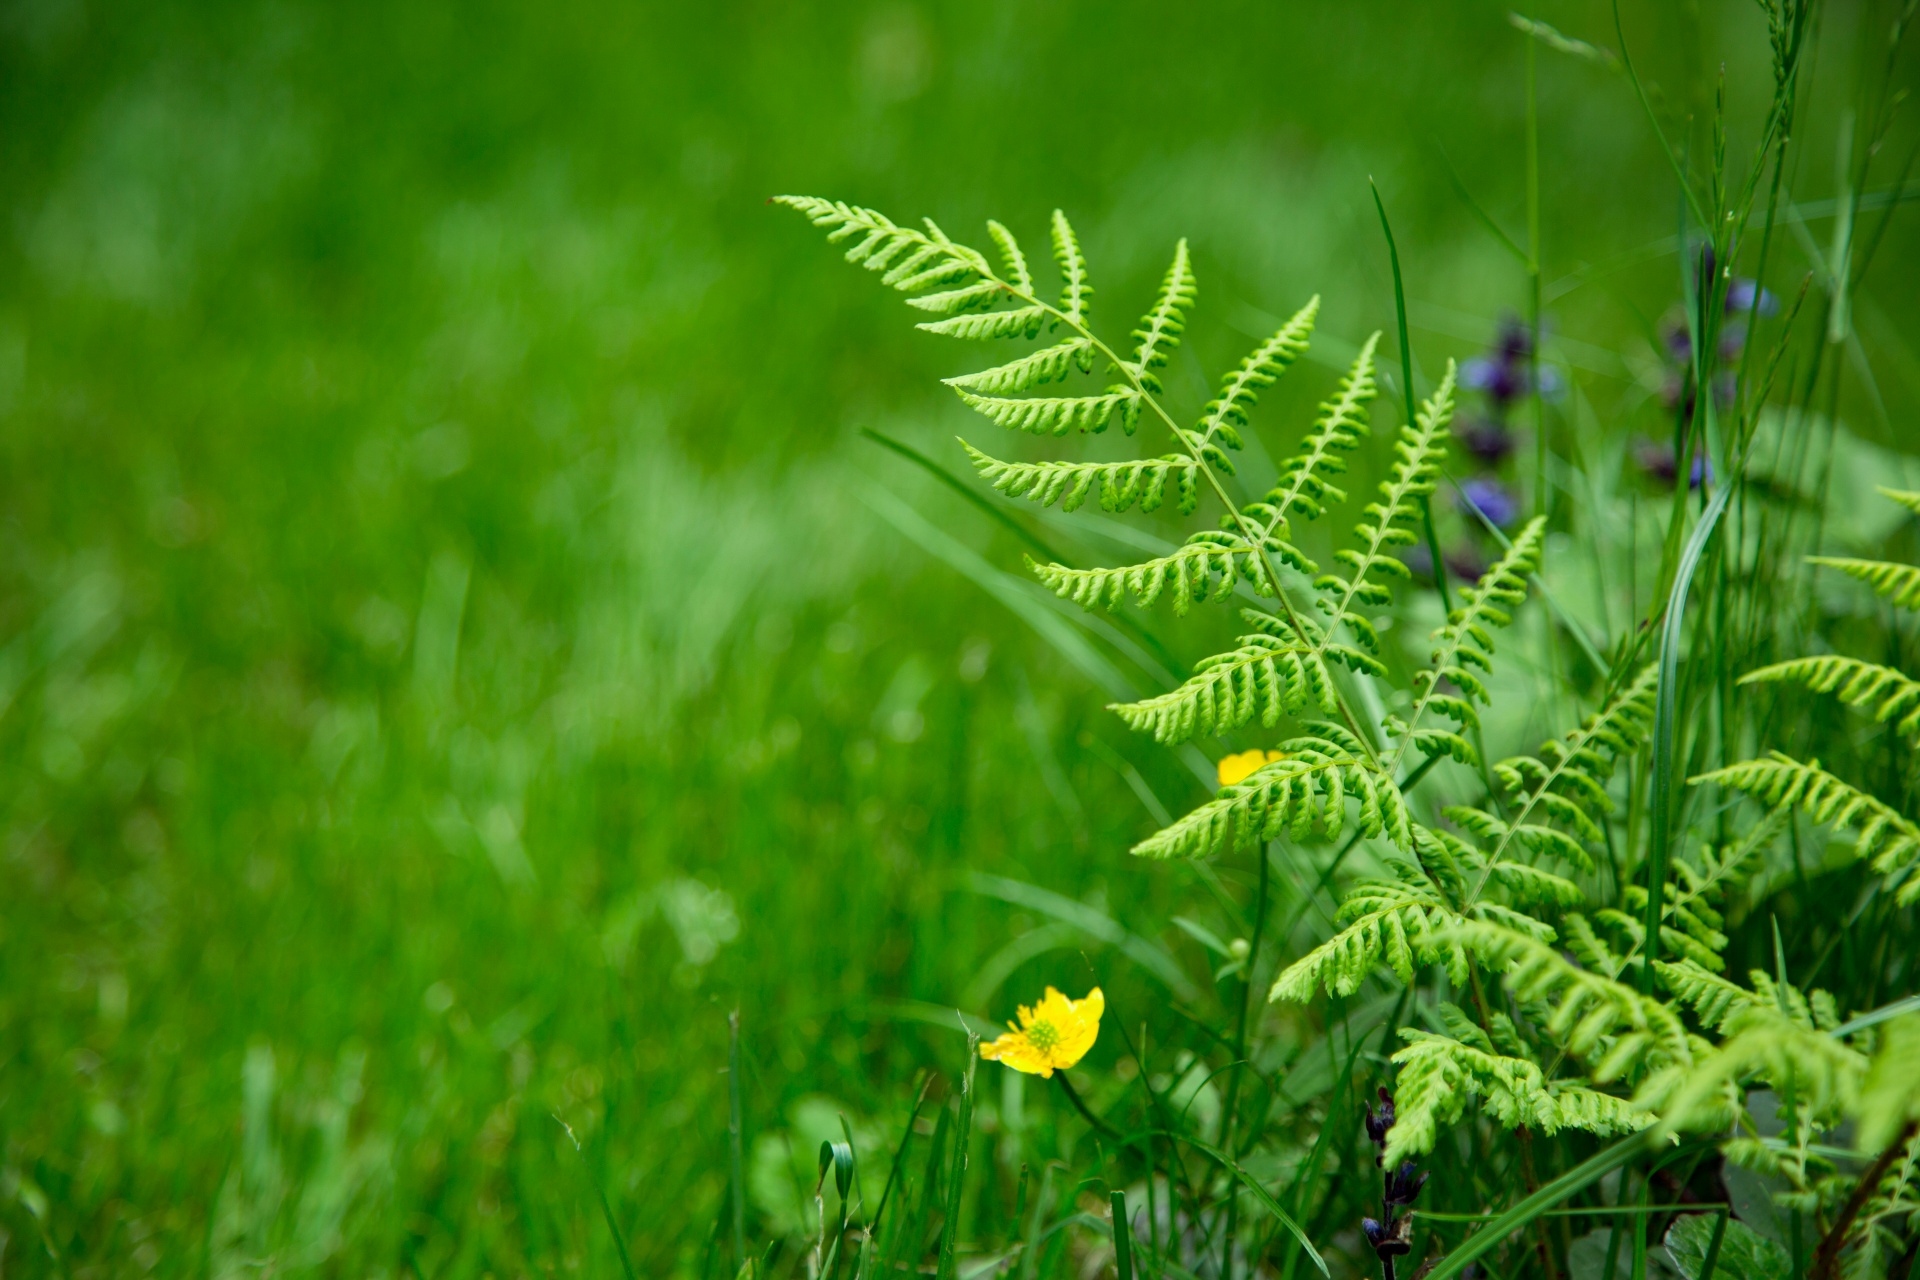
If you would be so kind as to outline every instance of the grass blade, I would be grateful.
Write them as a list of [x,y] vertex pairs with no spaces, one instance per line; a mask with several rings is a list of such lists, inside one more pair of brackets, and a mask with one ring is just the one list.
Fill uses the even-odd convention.
[[[1369,184],[1388,246],[1394,289],[1403,380],[1403,398],[1407,423],[1413,424],[1416,413],[1416,397],[1412,379],[1411,356],[1402,275],[1396,245],[1378,188],[1370,176]],[[1426,538],[1432,561],[1433,574],[1445,611],[1450,614],[1453,608],[1446,580],[1446,570],[1439,545],[1428,496],[1423,494],[1419,498]]]
[[1449,1280],[1464,1273],[1471,1264],[1516,1232],[1526,1228],[1545,1211],[1614,1170],[1622,1167],[1651,1149],[1655,1139],[1649,1132],[1644,1132],[1624,1139],[1608,1147],[1527,1197],[1470,1237],[1440,1261],[1424,1280]]
[[1133,1280],[1132,1247],[1130,1224],[1124,1191],[1116,1190],[1111,1193],[1112,1228],[1116,1262],[1116,1280]]
[[636,1280],[636,1275],[623,1234],[618,1225],[609,1200],[601,1183],[587,1163],[583,1148],[573,1129],[556,1114],[554,1117],[574,1147],[589,1181],[593,1186],[603,1211],[603,1215],[614,1241],[626,1280]]
[[1645,961],[1641,973],[1641,990],[1651,993],[1655,978],[1654,962],[1659,958],[1664,894],[1673,823],[1672,809],[1677,783],[1675,757],[1675,704],[1677,697],[1677,669],[1686,604],[1692,582],[1708,542],[1727,508],[1735,484],[1730,480],[1719,488],[1684,546],[1667,601],[1661,636],[1651,778],[1652,804],[1644,951]]
[[739,1042],[739,1012],[735,1010],[729,1013],[729,1141],[731,1224],[736,1270],[745,1267],[747,1260],[744,1226],[744,1191],[742,1113]]
[[961,1209],[968,1159],[974,1100],[973,1090],[978,1054],[978,1037],[969,1033],[967,1048],[968,1063],[963,1077],[957,1117],[954,1129],[954,1143],[949,1175],[936,1280],[954,1280]]

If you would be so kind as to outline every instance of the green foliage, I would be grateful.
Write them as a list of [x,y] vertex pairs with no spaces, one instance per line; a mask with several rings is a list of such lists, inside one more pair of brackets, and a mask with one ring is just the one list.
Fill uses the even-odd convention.
[[[1727,1158],[1780,1174],[1802,1211],[1834,1193],[1815,1138],[1851,1117],[1909,1115],[1887,1065],[1869,1071],[1871,1044],[1844,1033],[1835,997],[1759,970],[1728,978],[1742,900],[1795,807],[1821,823],[1856,827],[1859,853],[1909,901],[1920,894],[1920,830],[1889,804],[1785,753],[1725,766],[1735,681],[1705,681],[1697,651],[1683,678],[1675,647],[1707,643],[1685,625],[1694,575],[1726,572],[1708,556],[1725,493],[1687,537],[1688,504],[1676,493],[1661,569],[1669,617],[1649,617],[1603,652],[1559,601],[1541,634],[1552,677],[1577,649],[1598,707],[1533,753],[1483,763],[1480,744],[1491,724],[1511,733],[1495,641],[1541,580],[1550,516],[1522,523],[1490,567],[1465,584],[1419,656],[1380,623],[1414,573],[1404,558],[1433,528],[1429,501],[1443,476],[1460,385],[1454,362],[1395,435],[1384,477],[1321,568],[1301,549],[1293,527],[1347,500],[1337,481],[1368,431],[1379,335],[1371,336],[1259,502],[1233,496],[1260,394],[1301,360],[1321,309],[1316,295],[1238,361],[1188,426],[1174,413],[1163,377],[1199,297],[1188,242],[1179,241],[1149,308],[1118,347],[1090,327],[1086,263],[1063,216],[1052,220],[1060,302],[1038,286],[1012,232],[989,222],[998,264],[929,224],[920,232],[839,203],[792,201],[914,303],[943,317],[920,327],[958,336],[1035,338],[1050,330],[1049,345],[949,381],[967,405],[1008,427],[1051,436],[1146,424],[1165,433],[1171,452],[1128,460],[1004,462],[962,443],[975,469],[999,492],[1073,512],[1093,498],[1108,512],[1176,510],[1201,522],[1176,549],[1130,565],[1031,564],[1041,583],[1063,599],[1108,610],[1170,602],[1174,615],[1252,595],[1241,634],[1168,691],[1109,705],[1126,727],[1169,746],[1259,730],[1280,740],[1236,757],[1234,781],[1132,847],[1143,858],[1215,860],[1263,845],[1260,884],[1299,847],[1346,839],[1322,883],[1362,839],[1377,841],[1340,895],[1331,930],[1272,978],[1269,1003],[1356,998],[1372,983],[1417,994],[1429,969],[1436,987],[1471,996],[1471,1010],[1436,999],[1422,1024],[1398,1027],[1396,1118],[1381,1158],[1389,1165],[1442,1148],[1441,1133],[1478,1119],[1535,1135],[1720,1134]],[[1768,812],[1742,834],[1729,810],[1708,842],[1699,819],[1669,811],[1670,757],[1644,758],[1656,725],[1703,681],[1722,699],[1682,742],[1718,733],[1705,780],[1760,800]],[[1911,736],[1920,724],[1920,684],[1891,668],[1837,657],[1774,663],[1743,679],[1750,690],[1791,683],[1839,697]],[[1876,561],[1815,559],[1858,577],[1901,607],[1920,602],[1914,571]],[[1188,919],[1181,927],[1225,963],[1215,980],[1256,972],[1259,940],[1229,947],[1212,928]],[[1764,1087],[1787,1099],[1791,1128],[1784,1140],[1762,1141],[1745,1112],[1747,1094]],[[1445,799],[1412,799],[1412,788],[1435,767],[1449,767]],[[1739,630],[1724,612],[1713,615],[1715,643]],[[1641,821],[1663,824],[1651,859]],[[1649,662],[1645,638],[1659,635],[1662,662]],[[1673,1240],[1684,1254],[1695,1228],[1682,1225]],[[1553,504],[1544,473],[1537,510]]]
[[1509,1129],[1524,1127],[1550,1135],[1565,1129],[1576,1129],[1604,1136],[1633,1132],[1652,1123],[1653,1117],[1625,1100],[1573,1082],[1547,1079],[1540,1065],[1532,1060],[1495,1053],[1483,1032],[1474,1043],[1415,1029],[1402,1030],[1407,1045],[1392,1056],[1400,1069],[1396,1079],[1397,1121],[1382,1159],[1389,1165],[1432,1150],[1441,1127],[1457,1123],[1471,1101],[1477,1098],[1486,1112]]

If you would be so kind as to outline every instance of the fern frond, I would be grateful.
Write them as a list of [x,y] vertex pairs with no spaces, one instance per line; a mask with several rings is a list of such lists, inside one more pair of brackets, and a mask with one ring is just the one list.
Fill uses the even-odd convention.
[[1590,1061],[1592,1078],[1603,1083],[1640,1071],[1693,1064],[1695,1049],[1677,1015],[1666,1003],[1650,998],[1620,982],[1578,967],[1559,951],[1525,932],[1472,920],[1455,928],[1459,941],[1491,965],[1505,968],[1507,983],[1521,1001],[1544,1001],[1552,1006],[1544,1030],[1576,1057]]
[[1038,463],[1007,462],[992,458],[961,439],[962,447],[977,470],[995,489],[1011,497],[1025,497],[1046,507],[1058,502],[1067,513],[1078,509],[1090,494],[1097,494],[1098,505],[1107,512],[1121,513],[1137,503],[1142,511],[1151,512],[1161,506],[1171,485],[1179,512],[1190,515],[1198,503],[1198,466],[1192,458],[1179,455],[1111,463],[1042,462]]
[[1907,875],[1896,896],[1902,907],[1920,899],[1920,876],[1908,874],[1920,856],[1920,828],[1879,800],[1864,793],[1821,769],[1817,761],[1804,764],[1776,751],[1765,759],[1749,760],[1690,780],[1694,783],[1715,782],[1754,797],[1773,807],[1792,806],[1820,823],[1856,830],[1856,849],[1875,871],[1888,876]]
[[1239,728],[1258,714],[1264,727],[1275,727],[1282,713],[1298,714],[1310,704],[1328,716],[1337,713],[1338,705],[1327,666],[1310,647],[1261,633],[1240,637],[1236,649],[1206,659],[1197,666],[1193,675],[1175,690],[1140,702],[1110,705],[1133,730],[1152,733],[1159,743],[1178,743],[1192,736]]
[[1273,383],[1306,351],[1320,305],[1320,297],[1316,294],[1292,317],[1245,358],[1239,367],[1224,378],[1219,394],[1205,406],[1197,428],[1203,444],[1217,438],[1235,450],[1243,447],[1237,429],[1246,426],[1260,391]]
[[[1382,964],[1409,983],[1417,966],[1441,965],[1455,984],[1467,983],[1471,958],[1489,959],[1477,951],[1479,935],[1461,930],[1471,920],[1501,933],[1520,933],[1544,945],[1553,942],[1556,932],[1543,921],[1493,902],[1475,903],[1464,917],[1446,897],[1449,890],[1457,893],[1462,883],[1458,859],[1474,852],[1439,832],[1415,826],[1413,843],[1420,863],[1390,862],[1396,881],[1363,878],[1348,890],[1337,917],[1346,927],[1283,971],[1270,990],[1269,1000],[1305,1001],[1322,986],[1331,993],[1350,994]],[[1542,881],[1531,883],[1548,894],[1555,892]]]
[[[1845,1280],[1886,1280],[1889,1260],[1905,1251],[1907,1242],[1892,1227],[1904,1219],[1910,1226],[1920,1219],[1920,1133],[1915,1133],[1879,1181],[1849,1235],[1850,1252],[1843,1263]],[[1865,1141],[1866,1130],[1863,1123],[1861,1150],[1876,1154],[1897,1137],[1897,1129],[1875,1147]]]
[[1025,257],[1013,233],[999,221],[989,219],[987,223],[990,236],[1001,253],[1006,269],[1006,280],[1022,293],[1031,294],[1033,290],[1033,280]]
[[[1472,701],[1488,702],[1489,696],[1483,684],[1467,668],[1492,671],[1492,629],[1507,626],[1512,619],[1508,609],[1525,601],[1529,575],[1537,569],[1546,518],[1536,516],[1513,540],[1501,558],[1472,586],[1463,589],[1461,603],[1432,635],[1431,667],[1414,675],[1419,698],[1402,728],[1401,742],[1393,758],[1396,765],[1420,732],[1421,719],[1431,710],[1467,727],[1478,724]],[[1463,741],[1450,753],[1472,764],[1473,754]],[[1443,693],[1443,682],[1451,683],[1464,696],[1457,697]]]
[[1824,1124],[1832,1124],[1855,1104],[1868,1063],[1866,1056],[1770,1000],[1758,999],[1734,1008],[1725,1021],[1723,1043],[1689,1067],[1658,1073],[1648,1079],[1636,1096],[1637,1104],[1659,1112],[1669,1128],[1708,1131],[1724,1126],[1740,1099],[1742,1085],[1760,1081],[1782,1092],[1791,1086],[1801,1109]]
[[1037,336],[1046,318],[1046,310],[1038,305],[1004,310],[956,314],[944,319],[918,323],[916,328],[933,333],[968,340],[988,340],[1020,337],[1029,338]]
[[983,395],[1000,396],[1028,390],[1036,386],[1065,378],[1076,366],[1085,368],[1093,348],[1087,339],[1074,337],[990,369],[945,379],[945,384],[961,391]]
[[1590,870],[1591,858],[1574,838],[1555,831],[1537,818],[1546,817],[1573,827],[1581,835],[1598,842],[1603,835],[1589,813],[1605,813],[1613,807],[1604,787],[1617,759],[1636,750],[1650,730],[1657,687],[1657,671],[1650,664],[1604,706],[1566,736],[1543,743],[1538,757],[1514,757],[1494,766],[1495,778],[1514,796],[1514,818],[1498,836],[1489,858],[1497,862],[1515,838],[1538,853],[1552,853]]
[[1718,1030],[1734,1010],[1753,1002],[1756,998],[1749,990],[1692,961],[1672,962],[1655,960],[1654,968],[1663,985],[1679,1000],[1694,1010],[1703,1025]]
[[1877,594],[1899,608],[1912,609],[1920,606],[1920,566],[1852,558],[1815,556],[1807,558],[1809,563],[1836,569],[1866,584]]
[[1132,335],[1137,345],[1129,368],[1140,385],[1157,394],[1163,389],[1153,370],[1165,366],[1185,327],[1185,312],[1196,300],[1196,282],[1191,266],[1187,242],[1184,238],[1177,243],[1174,256],[1152,307],[1142,318]]
[[1088,320],[1089,304],[1093,291],[1088,281],[1087,265],[1076,236],[1063,212],[1056,208],[1052,213],[1050,229],[1053,252],[1063,280],[1063,289],[1060,308],[1069,324],[1083,327]]
[[1432,491],[1438,476],[1453,410],[1456,370],[1451,360],[1439,388],[1421,407],[1415,423],[1403,427],[1394,448],[1395,460],[1380,490],[1380,498],[1363,509],[1363,520],[1354,527],[1364,546],[1358,549],[1344,548],[1334,554],[1350,569],[1346,578],[1331,572],[1319,578],[1314,585],[1325,594],[1319,604],[1335,623],[1349,623],[1363,639],[1372,637],[1372,625],[1353,611],[1355,604],[1383,605],[1391,602],[1391,592],[1380,579],[1408,580],[1412,574],[1393,552],[1418,541],[1411,527],[1418,514],[1418,499]]
[[[1126,433],[1131,434],[1137,419],[1140,397],[1133,391],[1123,388],[1092,396],[1036,398],[1010,398],[978,395],[964,390],[957,391],[962,401],[1003,427],[1039,434],[1063,435],[1074,428],[1086,433],[1102,433],[1117,414]],[[1010,315],[1015,313],[1001,312],[991,315]],[[964,317],[968,319],[983,319],[991,317]]]
[[1441,932],[1460,922],[1436,885],[1422,869],[1395,862],[1390,864],[1399,879],[1391,882],[1367,877],[1355,883],[1344,898],[1337,918],[1345,927],[1284,970],[1270,988],[1269,1001],[1305,1002],[1318,989],[1349,996],[1383,964],[1409,984],[1418,965],[1440,963],[1457,982],[1466,982],[1468,957],[1464,949],[1440,945]]
[[1313,427],[1303,441],[1299,452],[1281,464],[1279,481],[1260,503],[1247,508],[1248,514],[1264,521],[1270,533],[1284,534],[1296,509],[1310,520],[1319,517],[1327,501],[1345,501],[1347,495],[1326,477],[1346,472],[1345,454],[1354,451],[1370,432],[1368,407],[1376,396],[1375,353],[1380,336],[1377,331],[1367,339],[1330,399],[1321,405]]
[[1134,847],[1132,853],[1151,858],[1205,857],[1229,848],[1288,835],[1297,841],[1317,826],[1331,838],[1347,828],[1346,799],[1358,801],[1353,824],[1364,836],[1383,835],[1404,848],[1411,840],[1408,811],[1396,782],[1363,756],[1359,745],[1335,725],[1315,724],[1314,733],[1280,743],[1280,757]]
[[1875,720],[1884,723],[1898,719],[1893,728],[1904,736],[1920,735],[1920,683],[1892,668],[1836,654],[1790,660],[1761,668],[1742,677],[1740,683],[1795,682],[1817,693],[1835,693],[1845,705],[1869,708]]
[[[1087,607],[1117,607],[1129,594],[1148,607],[1170,590],[1175,614],[1183,615],[1194,602],[1226,599],[1243,576],[1255,594],[1272,597],[1278,590],[1268,577],[1259,550],[1237,534],[1211,530],[1192,534],[1185,545],[1172,553],[1133,565],[1076,569],[1056,564],[1032,565],[1041,582],[1061,596]],[[1291,547],[1281,547],[1281,555],[1290,559],[1298,556]],[[1306,572],[1312,563],[1295,561]]]
[[884,282],[905,292],[919,292],[942,279],[917,284],[924,277],[947,273],[946,280],[963,276],[991,276],[986,260],[975,251],[951,241],[928,220],[926,233],[898,225],[877,211],[817,197],[786,195],[774,197],[771,202],[798,210],[816,226],[827,229],[830,243],[859,238],[845,255],[848,261],[882,273]]
[[1578,1129],[1606,1136],[1636,1131],[1653,1123],[1654,1117],[1626,1100],[1574,1083],[1546,1080],[1540,1066],[1527,1059],[1497,1054],[1485,1047],[1412,1027],[1399,1032],[1408,1043],[1391,1058],[1400,1067],[1394,1090],[1396,1116],[1381,1162],[1390,1169],[1406,1158],[1431,1152],[1440,1127],[1458,1122],[1469,1099],[1480,1098],[1486,1111],[1510,1130],[1525,1126],[1550,1135],[1563,1129]]

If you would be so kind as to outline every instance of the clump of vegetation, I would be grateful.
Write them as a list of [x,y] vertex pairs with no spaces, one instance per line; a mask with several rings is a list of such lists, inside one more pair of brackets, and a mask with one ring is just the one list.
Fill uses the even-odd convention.
[[[1008,497],[1113,515],[1171,505],[1202,528],[1151,558],[1107,567],[1031,562],[1046,589],[1088,610],[1221,608],[1242,633],[1170,690],[1110,709],[1159,744],[1263,741],[1221,760],[1218,794],[1134,845],[1141,857],[1240,863],[1251,901],[1224,901],[1251,939],[1219,949],[1243,994],[1222,1002],[1204,1049],[1167,1061],[1129,1037],[1127,1075],[1081,1097],[1060,1061],[1063,1100],[1084,1117],[1098,1156],[1066,1167],[1090,1202],[1021,1180],[999,1264],[1029,1275],[1059,1267],[1060,1236],[1154,1276],[1331,1273],[1329,1254],[1430,1275],[1647,1272],[1650,1237],[1682,1274],[1869,1275],[1912,1264],[1920,1141],[1920,1001],[1880,998],[1913,978],[1912,947],[1895,945],[1823,976],[1833,948],[1858,925],[1911,939],[1920,831],[1905,815],[1905,761],[1888,756],[1886,799],[1790,753],[1742,759],[1782,727],[1755,695],[1791,683],[1871,712],[1891,753],[1920,726],[1920,684],[1896,667],[1837,655],[1754,663],[1801,639],[1776,593],[1801,583],[1799,547],[1760,459],[1811,429],[1856,262],[1822,281],[1822,319],[1798,302],[1759,330],[1809,36],[1810,6],[1783,0],[1766,8],[1776,82],[1751,159],[1732,172],[1722,117],[1704,184],[1669,150],[1700,237],[1687,255],[1683,394],[1673,396],[1672,458],[1704,459],[1685,485],[1672,468],[1655,591],[1632,626],[1600,638],[1548,594],[1550,530],[1591,528],[1535,474],[1533,514],[1523,525],[1459,490],[1498,558],[1452,583],[1431,500],[1449,479],[1459,380],[1452,361],[1419,405],[1403,307],[1398,386],[1407,410],[1378,491],[1351,516],[1342,475],[1373,429],[1380,334],[1369,337],[1258,498],[1240,488],[1258,398],[1307,353],[1321,302],[1311,297],[1244,357],[1194,415],[1177,413],[1165,377],[1200,294],[1187,242],[1177,244],[1156,296],[1122,343],[1095,326],[1088,262],[1065,215],[1050,220],[1058,291],[1043,289],[1014,231],[990,221],[990,252],[837,200],[780,196],[924,314],[922,331],[970,340],[1042,341],[1006,362],[947,380],[965,404],[1000,426],[1041,436],[1141,434],[1151,456],[1101,460],[1008,460],[961,441],[980,478]],[[1781,849],[1824,833],[1856,896],[1815,957],[1787,949],[1772,899]],[[1591,707],[1531,753],[1489,756],[1487,719],[1513,723],[1496,637],[1545,595],[1547,611],[1523,641],[1567,708]],[[1467,441],[1506,431],[1512,401],[1541,394],[1538,310],[1499,341],[1498,421],[1472,424]],[[1306,907],[1360,848],[1373,870],[1345,883],[1329,937],[1289,955],[1299,921],[1270,934],[1275,877]],[[861,1276],[915,1264],[925,1227],[876,1220],[856,1235]],[[1817,556],[1904,610],[1920,605],[1920,568]],[[964,1094],[942,1184],[949,1208],[935,1269],[950,1276],[966,1158]],[[1296,1105],[1283,1068],[1319,1053],[1341,1087],[1323,1112]],[[1386,639],[1406,634],[1413,560],[1434,584],[1443,615],[1423,648]],[[1734,930],[1770,936],[1770,963],[1741,970]],[[1308,549],[1304,526],[1322,518],[1345,524],[1328,553]],[[1353,1141],[1364,1127],[1385,1189],[1371,1194]],[[1574,1223],[1605,1233],[1604,1259],[1584,1258]],[[1383,1105],[1365,1116],[1345,1102],[1372,1077]],[[1270,1018],[1252,1012],[1257,975],[1270,971]],[[1884,491],[1918,514],[1920,494]]]

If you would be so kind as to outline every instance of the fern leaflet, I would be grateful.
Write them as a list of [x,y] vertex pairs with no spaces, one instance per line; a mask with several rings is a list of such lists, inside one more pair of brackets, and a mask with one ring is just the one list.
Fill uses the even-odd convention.
[[1920,683],[1892,668],[1836,654],[1785,661],[1755,670],[1742,677],[1740,683],[1794,682],[1820,693],[1835,693],[1845,705],[1869,708],[1875,720],[1884,723],[1898,719],[1894,730],[1909,738],[1920,734]]
[[1024,497],[1048,507],[1058,502],[1064,511],[1073,512],[1096,490],[1100,509],[1118,514],[1137,504],[1142,511],[1150,512],[1162,506],[1171,485],[1178,511],[1189,515],[1198,503],[1198,463],[1182,455],[1109,463],[1079,463],[1061,462],[1015,463],[996,460],[962,440],[961,444],[974,466],[995,489],[1011,497]]
[[1221,789],[1218,796],[1132,848],[1136,855],[1155,858],[1204,857],[1234,846],[1289,835],[1297,841],[1317,826],[1332,837],[1347,827],[1345,801],[1350,797],[1359,802],[1354,825],[1365,835],[1382,835],[1404,846],[1412,837],[1404,799],[1394,781],[1365,757],[1363,746],[1344,729],[1331,724],[1315,724],[1314,733],[1282,742],[1278,758],[1242,781]]
[[1815,556],[1808,558],[1809,563],[1836,569],[1865,583],[1873,590],[1898,608],[1913,609],[1920,606],[1920,567],[1892,562],[1836,557]]
[[1327,668],[1310,647],[1264,634],[1241,636],[1236,649],[1205,659],[1179,688],[1154,698],[1111,706],[1134,731],[1151,732],[1159,743],[1178,743],[1194,735],[1241,727],[1258,714],[1266,727],[1275,727],[1282,713],[1297,714],[1310,704],[1325,714],[1336,714],[1338,707]]
[[[1516,537],[1500,560],[1462,594],[1462,603],[1433,634],[1432,666],[1414,675],[1420,698],[1405,721],[1390,717],[1385,728],[1400,741],[1391,762],[1396,767],[1409,746],[1419,745],[1428,755],[1444,752],[1465,763],[1477,762],[1472,746],[1456,733],[1423,729],[1420,721],[1431,710],[1465,727],[1479,724],[1472,702],[1487,702],[1489,696],[1482,682],[1466,668],[1492,669],[1490,629],[1509,625],[1511,618],[1504,608],[1525,601],[1528,575],[1537,567],[1545,526],[1545,517],[1535,517]],[[1458,688],[1460,696],[1443,692],[1443,680]]]
[[1155,301],[1132,334],[1137,345],[1128,369],[1135,381],[1149,392],[1159,394],[1163,389],[1153,370],[1165,367],[1185,328],[1185,311],[1193,305],[1196,297],[1196,282],[1191,266],[1187,242],[1184,238],[1177,243],[1174,258],[1167,271]]
[[1920,828],[1880,801],[1821,769],[1818,762],[1802,763],[1776,751],[1767,758],[1742,762],[1690,780],[1695,783],[1714,782],[1750,795],[1770,805],[1794,807],[1820,823],[1856,830],[1856,848],[1876,872],[1890,877],[1905,876],[1896,899],[1902,907],[1920,899],[1920,877],[1909,874],[1920,855]]

